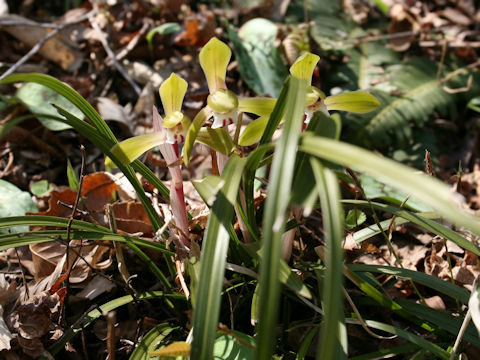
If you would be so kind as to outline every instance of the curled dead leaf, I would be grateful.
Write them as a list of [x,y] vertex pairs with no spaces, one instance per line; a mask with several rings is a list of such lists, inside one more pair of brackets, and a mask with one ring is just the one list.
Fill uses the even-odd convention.
[[390,44],[393,49],[397,51],[405,51],[410,47],[416,36],[416,32],[420,30],[420,25],[412,14],[401,4],[397,3],[392,7],[390,12],[391,18],[391,22],[388,29],[388,34],[393,35],[397,34],[400,36],[392,36],[390,39]]

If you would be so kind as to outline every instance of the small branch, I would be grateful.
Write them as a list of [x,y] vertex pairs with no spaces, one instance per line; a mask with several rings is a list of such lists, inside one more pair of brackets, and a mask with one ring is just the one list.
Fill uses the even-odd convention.
[[93,20],[93,16],[91,16],[87,19],[91,22],[90,23],[93,28],[97,33],[104,49],[118,71],[132,87],[138,96],[142,95],[140,87],[136,84],[126,72],[120,64],[117,59],[114,52],[110,47],[104,34],[97,23]]
[[[59,33],[59,32],[68,27],[90,19],[94,15],[98,12],[95,9],[71,22],[59,26],[55,26],[53,30],[49,33],[41,40],[26,54],[19,60],[10,68],[0,76],[0,80],[4,79],[4,78],[18,70],[19,67],[21,66],[40,50],[45,43]],[[39,24],[30,24],[33,26],[39,26]]]

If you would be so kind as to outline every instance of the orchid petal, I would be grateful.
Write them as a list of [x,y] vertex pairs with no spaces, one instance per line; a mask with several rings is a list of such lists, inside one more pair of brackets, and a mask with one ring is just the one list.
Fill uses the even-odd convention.
[[185,143],[183,150],[184,156],[184,162],[186,166],[188,166],[190,157],[193,150],[193,146],[200,130],[207,120],[213,115],[213,111],[208,107],[204,107],[203,109],[199,111],[188,128],[188,133],[187,131]]
[[269,119],[266,115],[265,117],[261,117],[255,120],[249,124],[247,126],[243,132],[239,140],[239,145],[244,146],[249,146],[254,144],[258,142],[261,138],[267,125]]
[[[122,162],[122,164],[126,165],[130,163],[140,156],[143,153],[157,146],[164,144],[166,141],[166,135],[162,132],[153,133],[130,138],[115,145],[110,150],[112,154]],[[105,161],[106,166],[112,167],[116,167],[112,160],[108,157]]]
[[313,73],[314,69],[320,58],[319,56],[308,52],[298,58],[295,62],[290,68],[290,72],[294,77],[306,80],[308,81],[308,85],[311,85]]
[[166,116],[168,116],[173,112],[181,110],[182,104],[188,85],[186,81],[178,76],[173,72],[168,79],[164,81],[160,87],[159,92]]
[[377,108],[381,105],[377,98],[376,98],[368,92],[358,91],[343,93],[327,97],[324,102],[328,110],[340,110],[353,112],[358,113],[365,113],[373,110]]
[[245,98],[239,100],[239,104],[238,109],[240,112],[251,113],[255,114],[259,116],[269,116],[273,110],[275,106],[276,102],[276,98]]
[[231,51],[226,44],[216,38],[212,38],[201,50],[199,56],[200,63],[207,81],[210,94],[214,93],[220,89],[226,89],[225,79],[227,67],[231,57]]

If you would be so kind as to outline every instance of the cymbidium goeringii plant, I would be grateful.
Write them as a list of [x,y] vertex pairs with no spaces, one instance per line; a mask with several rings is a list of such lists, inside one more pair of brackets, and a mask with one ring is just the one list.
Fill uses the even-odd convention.
[[[188,164],[193,144],[196,139],[202,142],[205,142],[196,136],[201,132],[201,128],[208,119],[213,117],[213,123],[211,128],[215,130],[222,129],[226,129],[228,125],[238,123],[239,115],[244,112],[252,113],[261,116],[266,116],[270,114],[275,104],[275,99],[269,98],[239,98],[231,91],[227,88],[225,80],[228,65],[232,54],[230,48],[224,43],[216,38],[212,38],[201,50],[199,56],[199,61],[206,78],[209,90],[209,95],[207,99],[207,105],[194,120],[193,125],[189,130],[184,151],[184,162]],[[226,159],[226,156],[219,155],[221,162]],[[222,131],[217,134],[224,134]]]
[[[324,93],[319,89],[311,84],[314,70],[316,65],[320,58],[318,55],[307,52],[300,56],[290,68],[291,75],[298,78],[306,80],[308,85],[305,108],[305,125],[309,122],[315,112],[321,111],[328,115],[330,110],[340,110],[358,113],[365,113],[373,110],[380,106],[379,102],[374,96],[367,92],[363,91],[356,91],[338,94],[326,97]],[[244,131],[238,143],[243,146],[249,146],[259,141],[267,124],[269,114],[265,114],[249,124]]]
[[[160,96],[165,112],[165,117],[163,120],[154,106],[153,110],[153,117],[154,133],[133,137],[115,145],[111,150],[121,161],[127,164],[133,161],[143,153],[157,146],[168,165],[169,171],[171,175],[170,198],[170,202],[176,227],[180,230],[178,235],[182,244],[189,248],[189,227],[183,188],[183,180],[180,167],[178,160],[180,155],[179,150],[179,145],[184,142],[186,134],[191,123],[190,119],[181,112],[182,103],[188,86],[186,81],[178,76],[173,72],[170,77],[161,84],[159,91]],[[110,159],[106,159],[106,166],[112,166],[113,164]]]

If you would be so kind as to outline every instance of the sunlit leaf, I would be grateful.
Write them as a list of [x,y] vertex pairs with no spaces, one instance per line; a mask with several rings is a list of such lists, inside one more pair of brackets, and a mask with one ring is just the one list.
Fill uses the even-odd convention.
[[215,93],[218,89],[226,89],[225,79],[227,67],[231,56],[231,51],[226,44],[214,37],[201,49],[199,56],[200,64],[205,74],[207,81],[210,93],[211,94]]
[[160,87],[159,92],[164,109],[165,113],[167,117],[174,112],[181,110],[182,104],[188,85],[186,81],[178,76],[173,72],[168,79],[164,81]]
[[340,110],[358,113],[364,113],[369,112],[378,108],[381,104],[374,96],[367,92],[359,91],[355,91],[329,96],[324,101],[326,106],[328,110]]
[[[0,219],[12,216],[24,215],[28,212],[37,212],[38,210],[29,193],[21,190],[14,185],[4,180],[0,179]],[[28,225],[23,226],[16,226],[9,229],[0,229],[0,233],[28,231]]]
[[181,341],[177,341],[161,349],[153,351],[148,354],[151,356],[165,356],[172,357],[181,356],[185,356],[189,355],[191,347],[188,343]]

